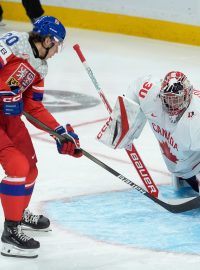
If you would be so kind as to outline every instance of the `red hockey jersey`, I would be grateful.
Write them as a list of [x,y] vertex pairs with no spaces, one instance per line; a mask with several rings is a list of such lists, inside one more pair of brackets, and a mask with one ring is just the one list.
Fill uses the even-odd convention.
[[[29,37],[28,33],[14,32],[15,31],[4,34],[0,39],[0,95],[7,94],[10,90],[10,86],[19,86],[21,90],[23,98],[24,106],[24,110],[43,122],[51,128],[54,129],[60,125],[51,114],[44,106],[42,102],[44,91],[44,79],[47,73],[48,67],[46,61],[39,58],[35,58],[31,47],[29,41]],[[0,114],[2,114],[2,104],[0,104]]]

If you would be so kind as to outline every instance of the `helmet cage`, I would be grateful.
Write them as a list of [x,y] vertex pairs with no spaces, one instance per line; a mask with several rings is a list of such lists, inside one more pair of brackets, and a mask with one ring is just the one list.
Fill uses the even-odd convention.
[[181,114],[186,110],[190,103],[192,97],[193,87],[190,83],[186,76],[181,72],[169,72],[165,77],[163,82],[162,83],[160,92],[160,96],[163,107],[166,112],[171,116],[177,116]]

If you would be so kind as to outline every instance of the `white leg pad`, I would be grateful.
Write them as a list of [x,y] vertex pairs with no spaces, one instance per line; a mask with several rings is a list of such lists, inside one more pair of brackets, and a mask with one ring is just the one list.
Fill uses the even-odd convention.
[[1,255],[6,256],[12,257],[27,258],[34,258],[38,257],[38,249],[22,249],[15,246],[11,244],[6,243],[2,243],[2,246]]

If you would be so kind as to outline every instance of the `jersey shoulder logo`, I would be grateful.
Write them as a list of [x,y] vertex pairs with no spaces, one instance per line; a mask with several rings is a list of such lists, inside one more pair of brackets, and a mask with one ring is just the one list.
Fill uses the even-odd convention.
[[14,72],[9,78],[7,81],[8,84],[11,85],[15,85],[20,86],[22,91],[25,91],[33,82],[35,78],[35,75],[33,71],[27,66],[23,63],[21,63]]

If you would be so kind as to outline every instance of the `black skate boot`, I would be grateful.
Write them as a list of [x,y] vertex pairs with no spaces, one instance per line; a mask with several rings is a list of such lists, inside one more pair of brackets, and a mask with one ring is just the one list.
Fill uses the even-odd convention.
[[51,231],[50,227],[50,223],[49,219],[45,217],[42,215],[35,215],[32,213],[27,209],[25,209],[23,215],[21,223],[23,231],[24,230],[31,230],[40,231],[44,231],[46,232]]
[[4,226],[4,230],[2,236],[1,235],[2,247],[1,254],[5,256],[13,257],[28,258],[34,258],[38,257],[38,250],[40,246],[40,243],[32,238],[29,237],[23,233],[21,229],[20,222],[12,221],[5,221]]

